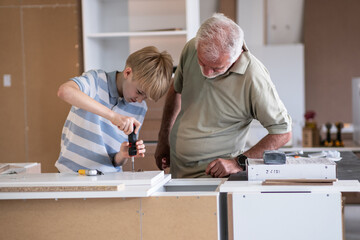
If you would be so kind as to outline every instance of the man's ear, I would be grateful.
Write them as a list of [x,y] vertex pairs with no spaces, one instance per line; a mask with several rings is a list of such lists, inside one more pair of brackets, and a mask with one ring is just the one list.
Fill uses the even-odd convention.
[[125,80],[126,78],[127,80],[127,78],[132,72],[132,71],[131,67],[126,67],[123,72]]

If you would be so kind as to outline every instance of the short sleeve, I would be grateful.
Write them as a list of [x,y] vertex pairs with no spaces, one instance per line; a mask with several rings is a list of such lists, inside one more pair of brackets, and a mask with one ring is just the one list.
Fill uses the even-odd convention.
[[84,92],[87,95],[93,98],[95,98],[97,92],[98,86],[98,75],[97,71],[93,70],[89,70],[91,71],[85,72],[82,75],[82,76],[71,78],[71,80],[75,82],[79,87],[80,91]]
[[266,74],[268,72],[262,72],[265,74],[257,74],[254,78],[250,89],[251,103],[252,114],[254,119],[256,119],[268,130],[269,134],[281,134],[286,133],[291,131],[292,120],[278,94],[274,85],[270,80],[270,76]]
[[183,49],[181,54],[179,63],[176,70],[174,78],[174,88],[177,93],[181,93],[183,88],[183,69],[185,64],[185,60],[187,59],[189,52],[190,48],[193,47],[195,40],[193,39],[186,43],[186,44]]

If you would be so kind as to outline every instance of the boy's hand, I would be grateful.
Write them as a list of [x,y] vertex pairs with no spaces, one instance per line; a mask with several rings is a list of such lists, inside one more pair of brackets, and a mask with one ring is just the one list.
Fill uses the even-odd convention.
[[[126,161],[129,157],[130,158],[128,151],[129,153],[129,143],[127,142],[123,142],[121,145],[120,150],[115,156],[114,160],[115,166],[120,166],[126,163]],[[143,142],[143,140],[139,140],[136,142],[137,154],[137,155],[133,157],[144,157],[146,151],[145,146]]]
[[[143,140],[138,140],[136,143],[137,155],[133,157],[144,157],[145,155],[146,150],[144,145]],[[121,144],[120,153],[123,158],[129,158],[132,156],[129,156],[129,144],[128,142],[124,142]]]
[[114,112],[114,115],[111,121],[111,122],[119,128],[119,130],[123,131],[126,135],[128,135],[134,131],[134,124],[135,126],[135,134],[137,134],[139,129],[141,125],[142,124],[133,117],[124,116]]

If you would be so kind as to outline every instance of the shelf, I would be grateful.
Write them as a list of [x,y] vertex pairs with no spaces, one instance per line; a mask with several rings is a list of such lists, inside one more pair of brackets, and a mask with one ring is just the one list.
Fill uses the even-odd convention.
[[82,5],[84,53],[84,70],[87,71],[91,69],[102,69],[108,72],[111,71],[124,69],[127,57],[132,53],[146,46],[154,46],[161,51],[167,51],[172,57],[175,65],[178,64],[183,46],[191,39],[195,36],[200,24],[200,7],[199,0],[131,0],[82,0]]
[[186,35],[188,31],[184,30],[177,30],[175,31],[151,31],[131,32],[117,32],[101,33],[89,34],[85,37],[90,38],[101,38],[120,37],[134,37],[153,36],[163,36],[182,35]]

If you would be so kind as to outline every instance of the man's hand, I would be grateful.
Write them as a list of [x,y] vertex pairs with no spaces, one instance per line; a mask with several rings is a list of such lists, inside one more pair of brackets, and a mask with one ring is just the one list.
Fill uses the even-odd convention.
[[[120,166],[125,164],[127,159],[130,158],[129,153],[129,143],[127,142],[123,142],[121,145],[120,150],[115,156],[114,161],[114,165],[116,166]],[[143,142],[143,140],[139,140],[136,142],[137,154],[137,155],[133,157],[144,157],[146,151],[145,146]]]
[[243,170],[238,164],[236,160],[237,159],[233,159],[227,160],[229,159],[223,159],[219,158],[209,163],[209,164],[206,169],[206,174],[210,175],[213,177],[220,178],[228,176],[231,174],[233,174],[239,172]]
[[124,116],[114,112],[111,122],[118,127],[118,129],[122,131],[127,135],[128,135],[134,131],[134,124],[135,126],[135,133],[136,135],[140,127],[141,123],[138,121],[133,117]]
[[155,157],[157,166],[160,170],[163,170],[169,167],[170,165],[170,147],[168,142],[166,143],[165,143],[159,139],[156,149],[154,157]]

